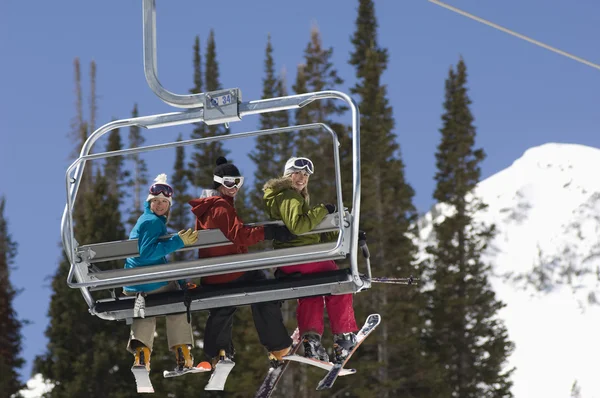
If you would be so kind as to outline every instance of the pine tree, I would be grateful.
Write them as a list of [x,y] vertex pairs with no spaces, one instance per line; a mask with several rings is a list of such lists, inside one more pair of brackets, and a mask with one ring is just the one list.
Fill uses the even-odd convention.
[[[35,369],[48,379],[55,383],[55,388],[46,396],[53,398],[83,396],[99,398],[109,396],[122,398],[136,396],[135,384],[129,370],[132,358],[124,349],[129,332],[125,325],[102,320],[89,314],[87,305],[78,290],[69,288],[65,282],[69,269],[69,262],[64,258],[60,264],[52,280],[52,294],[48,313],[50,321],[45,333],[48,339],[47,352],[36,358]],[[113,241],[124,239],[124,230],[121,224],[118,197],[108,191],[108,185],[104,176],[97,176],[91,190],[80,195],[76,204],[81,208],[74,214],[75,234],[81,244]],[[118,264],[103,264],[102,267],[116,267]]]
[[90,134],[95,131],[96,123],[97,104],[96,85],[96,71],[97,69],[95,61],[91,61],[90,66],[90,88],[89,107],[90,105],[89,130]]
[[[202,151],[204,147],[200,144],[194,145],[195,152],[192,153],[190,162],[188,165],[191,177],[191,181],[194,187],[198,188],[196,193],[191,196],[199,196],[199,189],[207,184],[206,177],[206,166],[205,159],[202,158],[203,154]],[[203,92],[202,64],[201,62],[200,39],[196,35],[193,48],[193,86],[190,90],[190,94],[198,94]],[[193,139],[204,137],[206,125],[202,122],[194,123],[194,128],[191,135]]]
[[[254,186],[252,190],[251,199],[252,207],[258,218],[264,218],[264,208],[262,196],[262,187],[266,181],[278,175],[282,172],[280,146],[281,138],[284,134],[259,135],[256,139],[255,149],[250,153],[249,158],[255,163],[256,167],[254,175]],[[273,49],[271,41],[271,36],[269,34],[265,54],[265,76],[263,79],[263,92],[261,98],[265,99],[277,97],[278,90],[281,90],[281,84],[275,75],[273,55]],[[270,129],[278,127],[282,127],[281,122],[285,123],[280,114],[288,115],[287,111],[280,112],[272,112],[260,114],[260,129]],[[282,161],[284,165],[287,158]]]
[[476,221],[476,216],[488,206],[474,195],[481,175],[480,164],[485,157],[484,150],[475,148],[476,131],[469,106],[471,102],[467,94],[467,75],[465,63],[461,58],[455,70],[451,68],[445,86],[444,113],[442,117],[441,140],[436,153],[437,171],[435,177],[437,184],[433,196],[440,203],[447,205],[452,211],[441,222],[434,225],[436,244],[427,248],[431,258],[431,273],[432,289],[428,290],[430,324],[428,342],[431,350],[437,352],[441,363],[445,370],[444,378],[453,395],[463,397],[512,397],[510,390],[513,382],[509,379],[513,370],[505,371],[504,366],[513,348],[513,344],[509,341],[506,327],[498,317],[498,311],[505,305],[496,298],[488,279],[492,266],[482,260],[482,255],[495,233],[495,225],[488,225]]
[[[133,173],[130,180],[127,182],[127,186],[133,190],[133,208],[128,212],[129,216],[126,222],[132,228],[143,211],[142,205],[146,196],[144,191],[148,185],[148,172],[146,163],[139,153],[134,154],[130,155],[129,159],[133,164]],[[134,125],[129,128],[129,148],[137,148],[143,146],[145,140],[140,131],[140,126]],[[138,109],[137,104],[135,104],[130,117],[134,118],[138,117]]]
[[[219,78],[219,69],[216,54],[216,45],[214,31],[211,29],[207,43],[205,67],[206,68],[205,79],[205,84],[207,92],[219,90],[222,88]],[[220,156],[226,156],[230,152],[225,150],[222,142],[216,141],[205,145],[204,155],[206,177],[209,182],[212,182],[213,169],[216,167],[216,159]],[[228,134],[228,130],[222,125],[213,125],[207,127],[207,137],[219,136]]]
[[8,223],[4,213],[6,201],[5,197],[0,197],[0,375],[0,396],[9,397],[24,387],[19,378],[19,370],[25,362],[21,356],[22,346],[21,330],[24,323],[18,319],[13,306],[14,299],[18,292],[14,288],[10,280],[10,268],[14,261],[17,251],[17,245],[12,239],[8,230]]
[[[207,187],[212,186],[212,170],[216,165],[207,165],[203,152],[205,147],[200,144],[196,144],[191,155],[191,160],[188,164],[189,178],[193,186],[197,188],[196,192],[191,194],[192,198],[200,195],[201,187]],[[189,91],[193,94],[198,94],[203,92],[203,82],[200,39],[197,35],[194,40],[193,51],[193,86]],[[193,329],[195,337],[202,341],[206,320],[208,315],[208,311],[201,311],[193,314]],[[206,136],[206,125],[201,122],[194,124],[194,128],[191,135],[192,138],[201,138]],[[199,350],[195,350],[200,351],[200,355],[204,360],[204,353]],[[193,215],[190,222],[195,223]],[[195,258],[198,252],[193,252]],[[206,173],[210,173],[210,179]],[[214,394],[210,391],[209,396]]]
[[[137,395],[132,377],[129,371],[132,356],[123,349],[129,333],[126,327],[89,315],[89,309],[78,290],[69,288],[65,281],[70,268],[67,258],[63,256],[52,281],[52,294],[48,313],[50,321],[45,333],[48,338],[47,352],[36,358],[34,369],[56,385],[46,397],[73,397],[77,396],[126,398]],[[121,197],[118,186],[123,185],[121,163],[115,158],[106,162],[103,170],[86,169],[88,177],[84,182],[86,189],[80,189],[73,213],[75,239],[81,244],[105,242],[125,239],[119,208]],[[81,88],[77,62],[76,66],[77,102],[77,123],[81,126],[93,126],[92,122],[85,122],[81,106]],[[95,65],[92,63],[90,120],[95,120]],[[119,150],[121,145],[118,133],[114,132],[109,137],[108,150]],[[101,263],[101,268],[123,267],[121,263]],[[96,298],[108,297],[108,291],[101,291]],[[82,130],[81,140],[87,137],[87,127]],[[110,186],[102,172],[110,174]]]
[[[216,166],[216,159],[220,156],[227,156],[221,141],[207,144],[194,144],[194,151],[191,155],[191,160],[188,165],[193,186],[197,188],[196,196],[200,194],[202,189],[212,188],[213,171]],[[207,91],[214,91],[220,89],[218,64],[216,58],[216,45],[213,31],[211,30],[207,44],[205,66],[205,76],[202,80],[200,45],[199,37],[195,38],[193,49],[193,86],[190,92],[195,94]],[[228,133],[222,125],[208,126],[203,123],[196,123],[191,138],[201,138],[222,135]],[[196,339],[202,340],[208,311],[200,311],[193,314],[193,327]],[[243,371],[236,367],[230,377],[236,379],[236,383],[227,383],[227,395],[238,396],[235,392],[240,391],[240,386],[249,387],[245,382],[238,380],[241,376],[237,372],[248,375],[245,365]],[[240,333],[247,330],[245,321],[241,323],[238,319],[241,312],[249,312],[242,308],[237,313],[234,323],[234,339]],[[221,392],[207,391],[202,394],[208,397],[223,396]],[[235,345],[237,349],[246,348],[234,340]],[[195,350],[196,357],[200,353],[202,359],[206,359],[200,350]],[[205,379],[202,385],[195,388],[196,392],[204,388]],[[189,396],[193,395],[193,390],[189,392]],[[236,352],[236,362],[238,357]]]
[[[126,183],[126,181],[129,177],[129,172],[124,169],[124,158],[121,156],[106,157],[104,169],[104,175],[107,176],[107,181],[109,192],[114,192],[118,193],[119,197],[126,195],[123,191],[123,187]],[[107,152],[121,150],[123,147],[119,129],[118,128],[111,131],[109,135],[107,147]]]
[[[282,175],[286,161],[293,155],[295,142],[294,135],[291,133],[279,134],[278,149],[278,161],[276,164],[276,175]],[[287,73],[285,68],[283,68],[280,73],[277,83],[276,92],[276,97],[283,97],[288,95],[287,86]],[[282,127],[286,127],[290,125],[290,114],[286,111],[273,113],[275,126]]]
[[[380,82],[388,61],[387,50],[379,47],[377,43],[377,23],[373,0],[360,0],[356,22],[356,30],[352,38],[354,49],[349,62],[356,68],[357,83],[351,91],[357,96],[361,115],[361,162],[362,188],[360,228],[367,232],[372,264],[377,274],[420,277],[420,270],[414,266],[417,249],[409,237],[415,235],[416,210],[412,202],[414,194],[412,187],[406,182],[404,166],[394,130],[395,123],[387,96],[387,88]],[[374,337],[368,339],[366,347],[361,346],[361,363],[370,361],[371,375],[377,382],[368,382],[369,378],[353,379],[353,384],[361,394],[386,397],[403,396],[407,397],[444,396],[437,369],[433,362],[435,358],[424,350],[421,333],[425,324],[423,314],[425,303],[416,286],[400,287],[390,285],[378,285],[366,296],[356,296],[358,321],[363,320],[366,312],[381,312],[384,321],[378,328]]]
[[[322,202],[334,202],[336,197],[335,186],[335,172],[333,158],[333,144],[330,135],[320,130],[305,130],[298,133],[296,144],[296,152],[298,156],[304,156],[309,158],[313,161],[315,168],[315,175],[311,177],[310,185],[311,201],[314,204]],[[333,48],[325,49],[322,44],[321,33],[316,25],[311,28],[310,40],[304,52],[304,63],[299,71],[294,91],[298,94],[309,92],[328,90],[334,90],[343,83],[331,61]],[[320,122],[329,125],[338,135],[341,143],[348,144],[344,137],[348,134],[345,126],[333,120],[346,112],[347,107],[340,105],[340,100],[330,99],[316,101],[296,111],[296,124],[303,124]]]
[[[176,155],[174,167],[174,172],[172,177],[170,183],[174,190],[174,198],[170,218],[170,227],[176,231],[184,229],[193,228],[194,225],[191,219],[190,207],[188,203],[192,198],[188,193],[188,185],[190,174],[185,168],[185,149],[182,145],[176,148]],[[181,261],[189,257],[186,252],[177,252],[173,254],[173,261]],[[181,133],[176,141],[182,141]]]
[[[216,159],[220,156],[226,156],[229,152],[225,150],[222,142],[215,141],[207,144],[199,144],[195,145],[195,151],[192,155],[192,160],[190,167],[194,174],[194,185],[199,189],[212,187],[212,181],[213,171],[216,166]],[[206,91],[209,92],[221,89],[218,64],[216,57],[216,45],[214,31],[211,30],[207,44],[205,66],[206,70],[204,79]],[[217,125],[207,126],[203,124],[198,124],[192,132],[192,138],[201,138],[219,136],[227,134],[228,132],[223,125]],[[201,75],[200,65],[199,40],[197,37],[194,47],[194,86],[191,92],[202,92],[202,87],[199,80],[195,80]]]
[[[84,120],[83,113],[83,99],[81,83],[81,70],[79,58],[74,58],[74,70],[75,92],[76,100],[75,104],[76,110],[75,116],[71,122],[71,131],[69,135],[70,141],[76,142],[76,144],[71,155],[73,157],[78,157],[83,146],[88,136],[88,123]],[[85,192],[90,184],[90,179],[92,178],[93,172],[92,168],[88,166],[84,171],[81,177],[81,181],[79,185],[79,192]]]

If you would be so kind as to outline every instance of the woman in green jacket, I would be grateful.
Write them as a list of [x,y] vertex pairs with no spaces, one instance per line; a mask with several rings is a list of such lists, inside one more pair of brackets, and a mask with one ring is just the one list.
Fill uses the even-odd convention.
[[[300,236],[285,243],[274,240],[274,248],[293,247],[320,243],[323,235],[318,233],[301,235],[311,231],[328,215],[336,211],[335,206],[331,204],[321,204],[311,207],[309,203],[308,184],[309,178],[314,172],[314,165],[310,159],[301,157],[292,157],[286,163],[283,176],[269,181],[264,186],[264,202],[270,220],[282,220],[291,233]],[[297,315],[298,328],[302,336],[304,356],[325,361],[330,360],[321,342],[324,326],[324,306],[329,314],[331,330],[334,335],[334,362],[342,363],[356,343],[355,333],[358,329],[355,320],[352,302],[354,297],[350,294],[302,298],[298,300]],[[287,266],[279,269],[285,274],[295,273],[308,274],[339,269],[333,260]]]

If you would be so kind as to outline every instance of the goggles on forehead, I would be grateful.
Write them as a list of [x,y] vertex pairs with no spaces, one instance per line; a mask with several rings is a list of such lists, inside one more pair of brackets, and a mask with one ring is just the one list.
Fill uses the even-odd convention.
[[233,188],[238,188],[238,189],[242,187],[244,181],[244,177],[238,176],[239,177],[227,176],[222,177],[215,175],[214,174],[213,179],[214,181],[230,189]]
[[171,198],[173,194],[173,190],[171,186],[164,184],[156,183],[158,184],[153,184],[149,189],[149,193],[154,196],[156,196],[162,193],[166,198]]
[[293,168],[300,170],[301,170],[305,169],[308,173],[309,174],[313,174],[314,172],[314,166],[311,160],[307,158],[301,157],[300,158],[296,158],[293,163]]

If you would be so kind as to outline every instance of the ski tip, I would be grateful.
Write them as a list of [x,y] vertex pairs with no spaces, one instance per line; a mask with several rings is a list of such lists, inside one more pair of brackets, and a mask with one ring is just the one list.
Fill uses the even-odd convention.
[[201,361],[203,362],[198,363],[198,365],[196,365],[196,368],[202,369],[208,371],[212,370],[212,367],[210,363],[206,361]]
[[321,391],[329,388],[331,388],[327,386],[322,383],[319,383],[316,389],[317,391]]
[[367,320],[370,321],[379,322],[381,321],[381,317],[380,314],[375,313],[368,316]]

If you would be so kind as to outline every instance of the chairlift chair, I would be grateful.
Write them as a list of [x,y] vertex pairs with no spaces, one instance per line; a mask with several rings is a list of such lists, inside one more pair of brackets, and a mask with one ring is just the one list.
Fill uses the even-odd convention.
[[[179,95],[166,90],[158,80],[156,65],[156,35],[155,0],[143,0],[144,70],[149,86],[158,97],[171,106],[187,109],[182,111],[113,121],[99,128],[90,135],[83,145],[79,156],[66,170],[67,200],[61,223],[62,243],[70,264],[67,285],[80,289],[91,314],[107,320],[126,320],[129,324],[134,317],[134,297],[122,296],[114,291],[124,286],[144,283],[195,278],[232,272],[266,269],[317,261],[349,259],[350,268],[341,270],[292,278],[268,280],[260,283],[245,284],[235,283],[217,286],[202,286],[194,289],[149,295],[146,299],[145,316],[154,316],[210,309],[216,307],[245,305],[260,302],[293,299],[311,296],[356,293],[371,287],[371,268],[367,257],[364,273],[359,273],[357,254],[359,248],[358,229],[360,214],[360,119],[358,107],[351,97],[339,91],[325,91],[243,102],[240,89],[235,88],[197,94]],[[343,208],[339,151],[339,142],[334,131],[324,123],[316,123],[187,140],[91,154],[91,150],[97,140],[114,129],[135,126],[151,129],[202,122],[208,125],[227,124],[239,121],[245,116],[285,110],[299,109],[313,102],[326,99],[343,100],[351,109],[352,143],[352,187],[351,210],[329,215],[312,233],[340,231],[337,242],[210,258],[204,258],[136,268],[101,270],[101,263],[138,256],[137,241],[131,240],[79,245],[73,232],[73,212],[80,182],[87,162],[92,160],[217,141],[314,129],[322,130],[332,137],[338,210]],[[219,230],[201,230],[197,243],[179,250],[186,250],[231,244]],[[90,292],[110,289],[112,298],[95,300]]]

